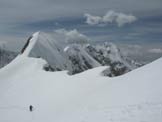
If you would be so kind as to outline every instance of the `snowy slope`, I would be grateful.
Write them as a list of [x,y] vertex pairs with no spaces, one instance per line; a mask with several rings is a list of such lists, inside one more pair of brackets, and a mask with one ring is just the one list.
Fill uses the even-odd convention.
[[22,50],[22,54],[27,56],[29,57],[42,58],[46,60],[47,62],[46,66],[43,68],[47,71],[55,71],[68,70],[70,74],[74,74],[79,73],[86,70],[103,65],[104,67],[105,65],[110,67],[104,74],[108,76],[118,76],[130,71],[135,68],[133,64],[128,62],[122,55],[120,51],[114,44],[110,43],[109,43],[102,45],[93,46],[89,44],[89,46],[85,46],[88,38],[83,35],[78,33],[77,31],[65,32],[62,29],[61,33],[56,33],[52,36],[48,34],[41,32],[37,32],[30,37]]
[[53,70],[61,69],[59,70],[63,69],[67,69],[66,68],[68,64],[68,62],[66,58],[66,57],[63,52],[63,48],[61,44],[59,43],[49,35],[45,33],[41,32],[36,32],[36,34],[35,32],[30,40],[29,45],[28,45],[23,53],[23,55],[25,55],[31,57],[37,57],[45,59],[48,63],[49,64],[55,69]]
[[75,44],[72,44],[70,45],[66,47],[65,47],[64,51],[66,54],[68,58],[68,59],[71,63],[70,66],[71,64],[71,69],[69,69],[69,73],[72,74],[74,74],[82,72],[86,70],[100,66],[102,65],[94,59],[79,45]]
[[101,65],[89,55],[80,45],[74,44],[69,44],[69,45],[65,47],[66,43],[66,40],[65,40],[60,43],[60,39],[56,41],[54,37],[52,37],[48,34],[41,32],[37,32],[28,40],[26,45],[24,49],[23,47],[22,55],[30,57],[42,58],[46,60],[47,61],[47,65],[45,67],[46,70],[55,71],[65,70],[65,69],[69,71],[69,74],[75,74],[86,70],[92,68],[99,66]]
[[[27,55],[20,55],[15,59],[8,65],[0,70],[0,121],[3,122],[62,122],[162,122],[162,88],[161,90],[162,82],[162,74],[161,76],[162,68],[162,58],[150,64],[144,66],[126,74],[118,77],[111,78],[102,76],[101,73],[106,67],[98,67],[75,75],[69,76],[66,71],[52,72],[47,72],[43,70],[43,67],[47,62],[40,58],[35,58],[27,57]],[[29,113],[29,105],[34,105],[34,111]]]

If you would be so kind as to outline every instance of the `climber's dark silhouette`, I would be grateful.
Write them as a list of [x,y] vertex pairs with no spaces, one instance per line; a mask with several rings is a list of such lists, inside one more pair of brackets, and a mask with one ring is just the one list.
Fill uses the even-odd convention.
[[33,110],[33,106],[31,104],[29,107],[30,112],[34,111]]

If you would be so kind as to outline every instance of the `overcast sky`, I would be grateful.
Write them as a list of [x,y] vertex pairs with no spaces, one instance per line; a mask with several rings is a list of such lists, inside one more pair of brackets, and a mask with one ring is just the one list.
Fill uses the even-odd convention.
[[161,14],[162,8],[162,1],[160,0],[0,0],[0,23],[5,25],[6,24],[20,24],[34,22],[52,19],[56,19],[60,17],[64,17],[81,16],[85,13],[97,14],[101,15],[108,11],[109,10],[114,10],[116,11],[130,13],[135,14],[139,16],[155,16]]
[[[154,38],[157,42],[161,41],[162,25],[162,0],[0,0],[0,41],[7,42],[17,42],[18,45],[25,40],[31,34],[36,31],[52,31],[56,29],[62,28],[71,29],[76,29],[81,32],[91,37],[95,40],[100,39],[114,40],[119,41],[120,37],[122,36],[121,40],[134,41],[144,41],[149,40],[149,42],[154,40]],[[116,14],[117,18],[122,12],[125,15],[130,15],[134,16],[136,21],[130,24],[123,27],[119,27],[115,25],[115,23],[105,23],[108,25],[103,26],[93,25],[93,26],[86,23],[87,18],[83,15],[88,14],[94,16],[100,17],[102,21],[100,25],[104,23],[105,25],[104,17],[108,11],[111,10],[120,14]],[[123,16],[118,19],[114,19],[114,21],[118,22]],[[148,37],[149,34],[152,34],[152,36]],[[125,17],[123,20],[125,21]],[[119,25],[121,23],[117,23]]]

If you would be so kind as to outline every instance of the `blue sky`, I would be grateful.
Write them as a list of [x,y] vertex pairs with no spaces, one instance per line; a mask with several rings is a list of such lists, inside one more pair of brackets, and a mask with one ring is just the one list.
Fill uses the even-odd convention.
[[[75,29],[91,38],[92,40],[99,41],[111,41],[119,43],[143,43],[148,44],[157,43],[162,43],[162,12],[161,14],[162,8],[162,0],[11,0],[0,0],[0,41],[7,42],[12,42],[12,44],[21,46],[28,37],[28,36],[36,31],[43,31],[52,32],[57,29],[64,28],[69,30],[71,29]],[[90,14],[94,16],[105,16],[106,12],[112,10],[117,12],[126,14],[130,14],[136,17],[137,19],[136,21],[129,24],[125,24],[123,27],[119,27],[114,23],[109,23],[104,26],[92,25],[94,26],[86,24],[86,19],[84,15],[86,13]]]

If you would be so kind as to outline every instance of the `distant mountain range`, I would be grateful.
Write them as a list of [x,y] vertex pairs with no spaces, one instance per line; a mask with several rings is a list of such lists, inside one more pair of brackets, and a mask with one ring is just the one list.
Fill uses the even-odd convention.
[[[42,58],[47,61],[47,65],[43,66],[46,71],[54,71],[67,70],[70,75],[82,72],[89,69],[100,66],[110,66],[104,71],[104,75],[111,76],[109,77],[117,76],[121,75],[134,69],[140,66],[141,65],[123,56],[120,50],[116,45],[112,43],[94,44],[89,44],[87,40],[83,40],[83,41],[79,40],[79,44],[76,37],[73,41],[73,43],[69,43],[66,41],[66,37],[64,37],[58,33],[57,38],[51,35],[43,32],[36,32],[33,36],[29,37],[29,38],[26,43],[21,52],[21,53],[26,55],[30,57]],[[61,40],[57,40],[59,35],[60,36]]]
[[18,53],[6,50],[1,47],[0,48],[0,68],[4,67],[6,65],[12,61],[18,54]]

